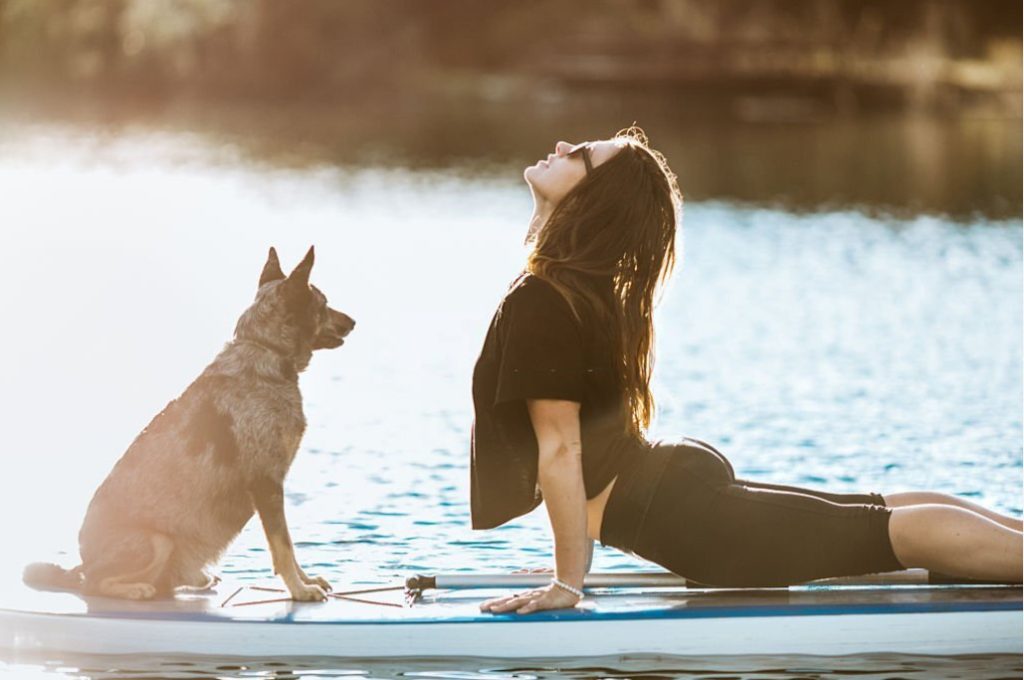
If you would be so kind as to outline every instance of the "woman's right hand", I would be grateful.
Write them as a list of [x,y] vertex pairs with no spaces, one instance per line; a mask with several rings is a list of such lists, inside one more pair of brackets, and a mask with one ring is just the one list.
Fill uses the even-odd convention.
[[574,608],[580,601],[580,597],[553,585],[548,586],[512,595],[490,599],[480,605],[481,612],[502,613],[514,612],[518,614],[527,614],[546,610]]

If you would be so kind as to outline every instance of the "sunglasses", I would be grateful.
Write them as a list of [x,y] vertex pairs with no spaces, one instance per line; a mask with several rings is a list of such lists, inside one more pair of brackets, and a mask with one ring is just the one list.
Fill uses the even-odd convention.
[[593,170],[592,162],[590,157],[589,142],[584,142],[571,147],[565,154],[566,157],[572,157],[578,155],[582,156],[585,166],[587,175],[591,174]]

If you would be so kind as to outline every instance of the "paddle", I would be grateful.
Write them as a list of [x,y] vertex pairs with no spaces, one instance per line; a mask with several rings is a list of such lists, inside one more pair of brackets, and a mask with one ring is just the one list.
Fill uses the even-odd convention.
[[[550,583],[551,573],[528,573],[500,574],[444,574],[411,576],[405,582],[408,591],[422,591],[434,589],[474,589],[539,587]],[[1007,585],[957,578],[930,572],[924,569],[909,569],[900,571],[845,577],[826,578],[808,582],[800,585],[847,586],[914,585]],[[585,578],[584,588],[683,588],[706,589],[715,587],[692,581],[668,572],[625,572],[621,573],[600,573],[588,574]]]

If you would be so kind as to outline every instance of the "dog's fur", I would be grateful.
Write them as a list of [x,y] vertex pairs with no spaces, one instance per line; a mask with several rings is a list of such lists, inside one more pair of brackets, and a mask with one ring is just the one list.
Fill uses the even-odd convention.
[[25,571],[25,582],[36,588],[72,588],[90,594],[136,599],[170,595],[178,587],[205,588],[214,583],[207,571],[255,513],[259,515],[268,540],[275,572],[281,576],[294,600],[323,600],[330,587],[324,579],[307,576],[297,563],[284,515],[283,483],[306,427],[297,375],[308,366],[313,350],[339,347],[354,325],[352,318],[327,306],[326,297],[308,282],[314,258],[313,248],[286,278],[272,247],[260,278],[255,302],[239,317],[234,338],[193,383],[140,433],[93,496],[79,535],[81,565],[69,571],[52,564],[30,564]]

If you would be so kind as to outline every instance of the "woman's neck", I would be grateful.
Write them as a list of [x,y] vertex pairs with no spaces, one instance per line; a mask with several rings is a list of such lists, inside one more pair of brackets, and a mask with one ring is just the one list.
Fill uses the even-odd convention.
[[529,225],[526,241],[530,241],[539,231],[547,221],[551,214],[552,210],[552,206],[545,201],[535,198],[535,206]]

